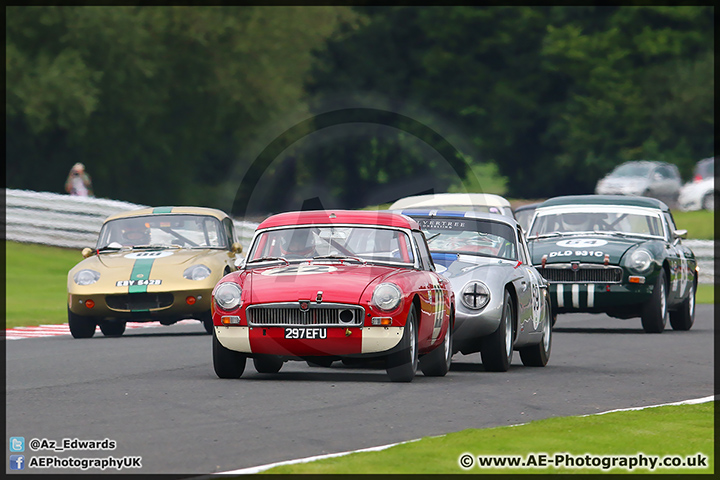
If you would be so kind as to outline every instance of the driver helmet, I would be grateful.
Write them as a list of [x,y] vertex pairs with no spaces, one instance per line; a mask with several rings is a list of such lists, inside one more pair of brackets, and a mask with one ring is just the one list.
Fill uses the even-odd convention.
[[287,247],[287,253],[289,254],[301,256],[309,256],[314,253],[315,250],[312,241],[311,230],[307,228],[294,229]]
[[123,241],[132,245],[144,245],[150,243],[150,230],[148,225],[142,221],[135,221],[129,223],[123,227],[122,234]]
[[570,213],[562,216],[562,220],[567,227],[574,231],[584,231],[589,230],[592,223],[592,215],[588,213]]

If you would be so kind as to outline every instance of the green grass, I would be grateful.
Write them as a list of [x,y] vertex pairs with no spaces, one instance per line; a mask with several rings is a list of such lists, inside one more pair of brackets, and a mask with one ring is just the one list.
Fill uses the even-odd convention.
[[[547,454],[552,458],[557,454],[567,453],[576,456],[626,455],[691,456],[700,453],[707,457],[708,468],[698,469],[656,469],[654,473],[697,473],[710,474],[714,472],[714,401],[702,404],[651,408],[640,411],[619,412],[585,417],[554,418],[536,421],[521,426],[484,429],[470,429],[440,437],[426,438],[419,441],[400,445],[378,452],[364,452],[302,464],[279,466],[265,472],[275,474],[341,474],[352,473],[375,474],[446,474],[469,473],[473,474],[512,473],[582,473],[587,474],[610,473],[623,474],[629,471],[619,468],[606,471],[593,468],[556,468],[551,466],[544,468],[480,468],[476,465],[466,470],[461,468],[458,462],[461,455],[468,453],[476,457],[480,455],[520,455],[527,461],[529,454]],[[651,473],[648,468],[636,468],[630,473]]]
[[67,274],[72,267],[83,259],[79,250],[11,242],[7,241],[6,246],[6,327],[65,323],[67,319]]
[[714,285],[708,284],[698,284],[696,295],[696,304],[714,304]]
[[693,211],[687,212],[673,211],[672,214],[678,229],[686,229],[688,233],[687,239],[714,240],[714,212],[702,210],[700,211]]

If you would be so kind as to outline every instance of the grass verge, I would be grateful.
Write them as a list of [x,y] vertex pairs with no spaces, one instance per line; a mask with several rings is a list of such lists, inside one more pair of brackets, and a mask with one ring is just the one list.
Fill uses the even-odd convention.
[[78,250],[31,244],[26,244],[6,241],[6,328],[22,326],[65,323],[67,319],[67,275],[69,270],[83,258]]
[[698,284],[696,295],[696,303],[701,304],[714,304],[714,285],[710,284]]
[[686,229],[688,233],[687,239],[714,240],[714,212],[702,210],[700,211],[693,211],[687,212],[673,211],[672,214],[678,229]]
[[[620,412],[584,417],[565,417],[535,421],[520,426],[485,429],[470,429],[440,437],[426,438],[419,441],[400,445],[378,452],[365,452],[307,463],[275,467],[263,473],[282,474],[341,474],[352,473],[375,474],[448,474],[469,473],[473,474],[568,473],[599,474],[651,473],[650,468],[584,468],[579,468],[579,458],[589,454],[603,462],[602,456],[669,456],[688,457],[691,462],[699,453],[707,457],[705,468],[657,468],[652,472],[678,474],[693,473],[714,474],[714,401],[705,404],[659,407],[636,411]],[[534,459],[540,461],[540,454],[547,454],[547,459],[566,458],[563,454],[570,454],[577,461],[574,468],[566,465],[531,468],[482,468],[478,466],[478,456],[518,456],[530,463],[530,453],[535,454]],[[475,456],[472,467],[464,469],[459,466],[459,459],[464,454]]]

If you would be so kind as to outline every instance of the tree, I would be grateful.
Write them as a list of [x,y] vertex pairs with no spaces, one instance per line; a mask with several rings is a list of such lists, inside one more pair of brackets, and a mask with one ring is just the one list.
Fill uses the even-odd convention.
[[[535,198],[564,194],[591,192],[597,179],[620,162],[632,159],[662,159],[677,163],[686,174],[695,160],[708,156],[712,151],[713,47],[713,16],[711,7],[631,7],[609,6],[579,7],[409,7],[357,8],[369,19],[356,28],[341,30],[319,54],[308,88],[317,111],[341,96],[361,103],[364,96],[383,96],[391,108],[401,109],[419,105],[447,123],[462,126],[456,133],[465,136],[478,153],[463,151],[473,162],[495,162],[501,174],[508,178],[508,195]],[[360,141],[331,154],[348,162],[412,165],[413,156],[399,154],[390,147],[396,139],[382,139],[387,148]],[[318,152],[315,162],[319,165],[329,162]],[[400,177],[390,177],[388,182],[400,181]]]
[[311,49],[321,44],[342,19],[350,21],[354,15],[347,7],[226,7],[48,6],[40,7],[8,7],[6,37],[6,139],[7,186],[60,192],[71,164],[82,160],[93,177],[96,195],[153,205],[190,204],[227,207],[230,201],[222,195],[230,171],[249,159],[237,158],[244,145],[261,135],[263,127],[289,112],[306,112],[302,81],[309,66]]

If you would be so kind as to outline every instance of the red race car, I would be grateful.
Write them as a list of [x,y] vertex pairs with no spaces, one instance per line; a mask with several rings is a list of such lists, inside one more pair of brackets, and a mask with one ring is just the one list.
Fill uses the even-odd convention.
[[213,366],[219,378],[239,378],[244,371],[247,359],[252,358],[256,370],[261,373],[277,373],[286,360],[301,360],[328,367],[335,359],[350,363],[367,358],[383,359],[390,379],[399,382],[411,382],[419,365],[425,376],[444,376],[449,369],[452,355],[452,324],[454,317],[454,296],[448,281],[436,273],[424,235],[416,222],[407,216],[387,212],[338,210],[290,212],[269,217],[258,226],[242,269],[222,278],[213,290]]

